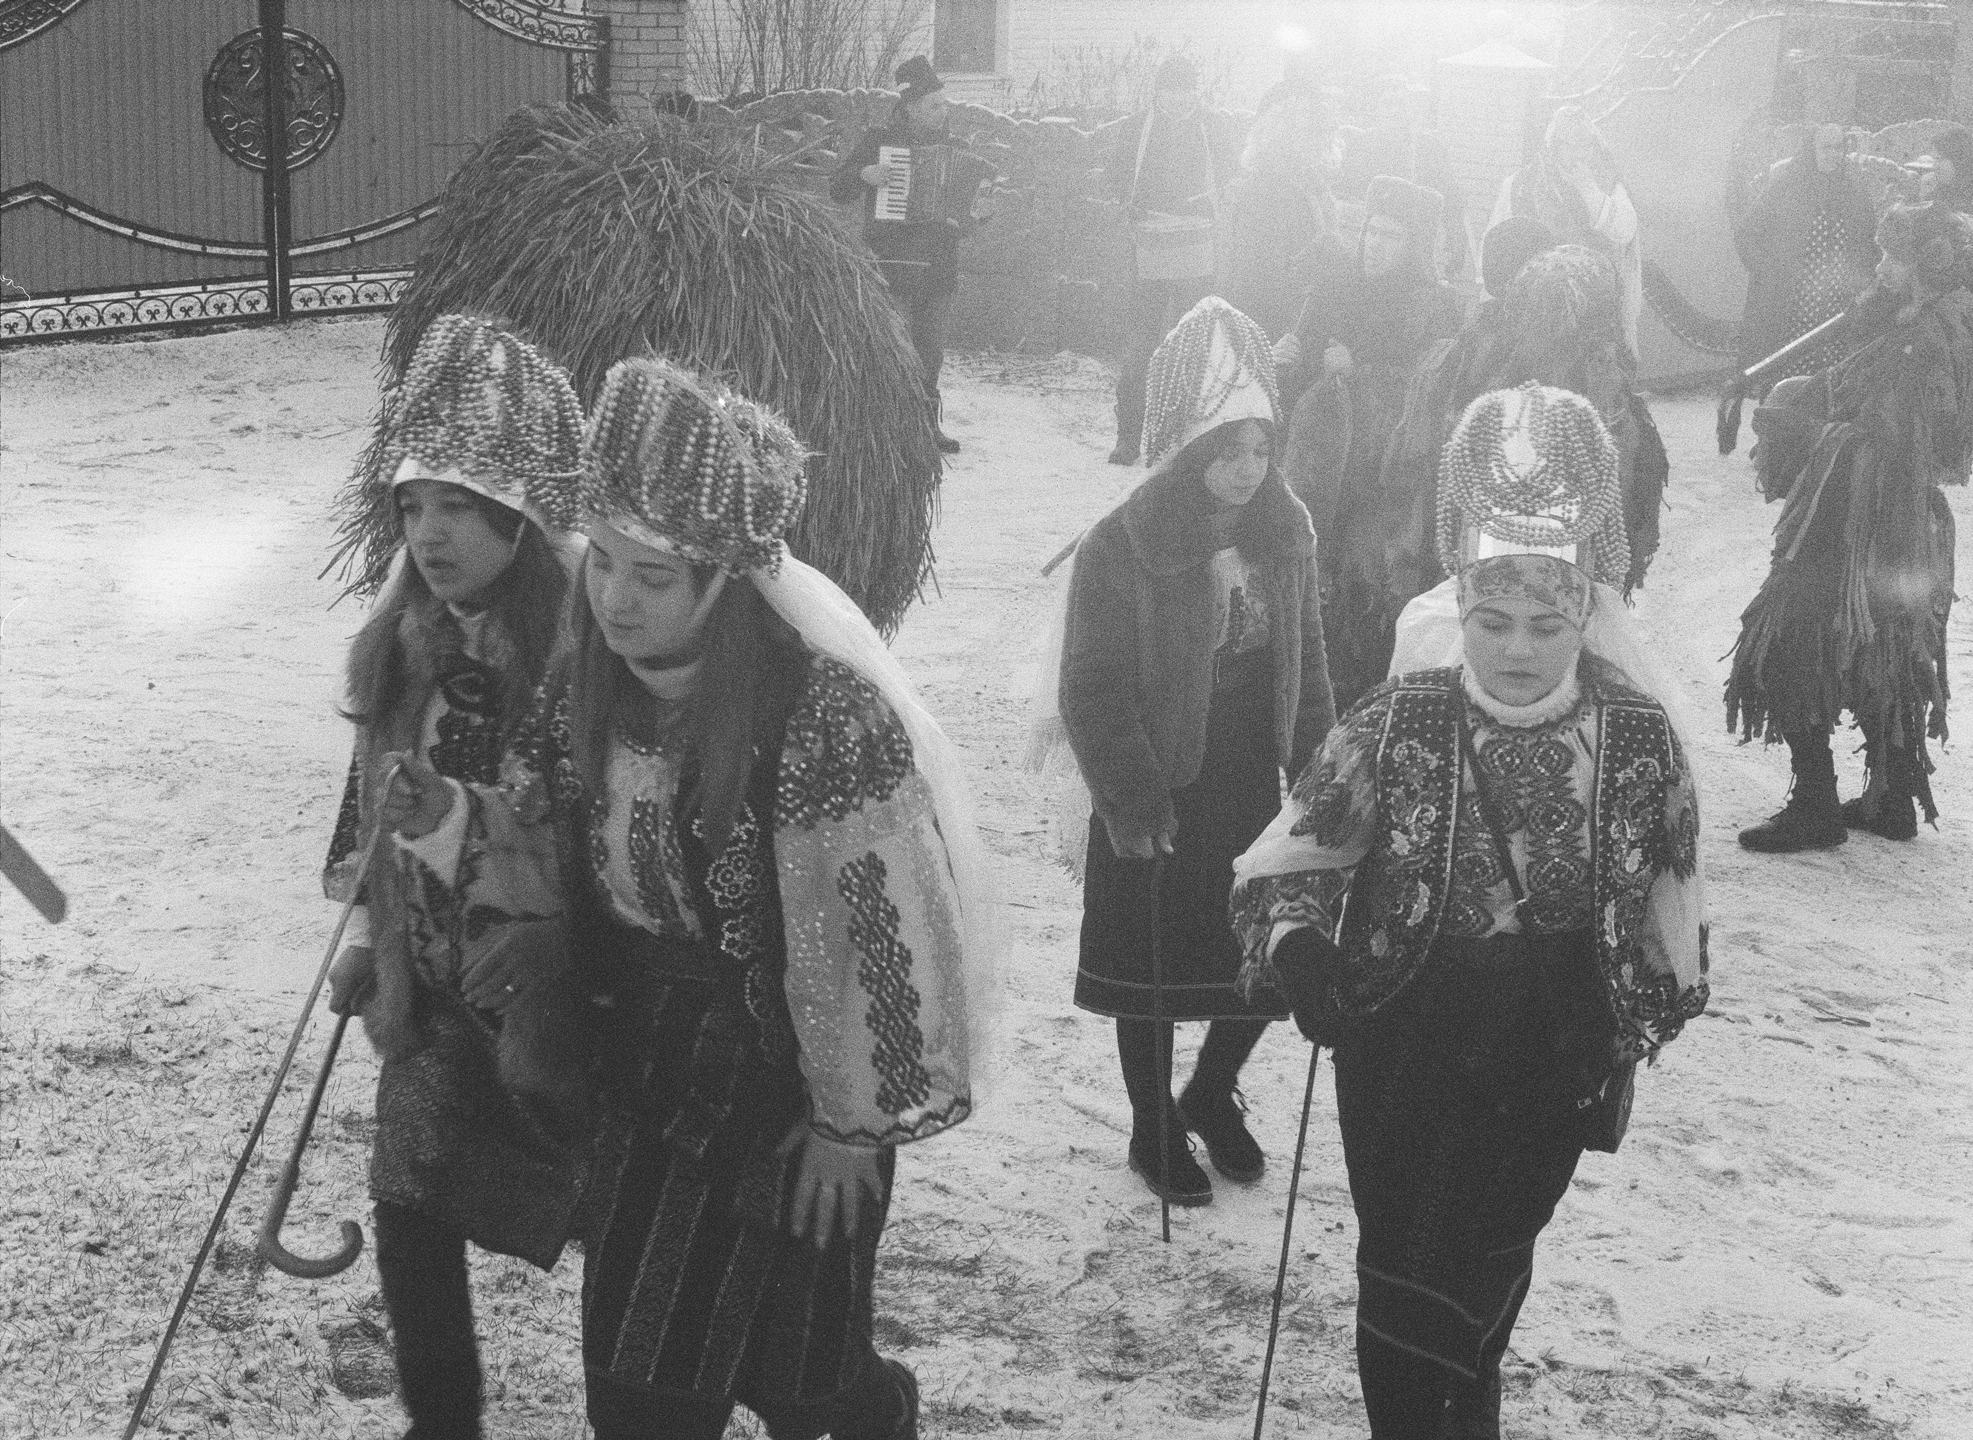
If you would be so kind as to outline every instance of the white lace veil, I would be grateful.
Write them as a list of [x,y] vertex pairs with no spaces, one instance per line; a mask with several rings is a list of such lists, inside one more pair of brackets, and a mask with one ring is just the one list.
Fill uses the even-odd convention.
[[912,744],[915,764],[930,790],[939,831],[944,840],[959,905],[968,1037],[968,1074],[976,1109],[990,1088],[997,1033],[1007,930],[987,854],[975,821],[971,792],[956,748],[920,700],[915,688],[866,616],[844,592],[818,570],[787,553],[784,545],[776,573],[753,569],[748,576],[774,612],[795,629],[808,648],[846,665],[872,685],[900,718]]

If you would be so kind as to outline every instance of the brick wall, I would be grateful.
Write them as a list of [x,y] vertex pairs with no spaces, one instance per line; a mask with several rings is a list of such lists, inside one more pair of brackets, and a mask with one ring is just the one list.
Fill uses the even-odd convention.
[[688,0],[588,0],[588,12],[607,17],[610,23],[609,95],[626,119],[648,118],[650,95],[688,86],[686,31]]

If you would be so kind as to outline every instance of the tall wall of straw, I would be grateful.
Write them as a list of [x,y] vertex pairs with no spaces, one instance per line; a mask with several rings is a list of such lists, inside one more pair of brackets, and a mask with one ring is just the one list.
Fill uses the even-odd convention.
[[443,312],[470,311],[500,316],[567,366],[586,405],[592,402],[611,363],[655,351],[714,373],[784,413],[811,452],[809,500],[790,547],[839,583],[887,633],[896,626],[929,572],[940,467],[915,351],[879,274],[835,209],[806,186],[793,156],[759,146],[741,129],[662,117],[647,125],[611,125],[569,106],[517,110],[450,178],[432,238],[389,325],[386,378],[402,373],[426,324]]

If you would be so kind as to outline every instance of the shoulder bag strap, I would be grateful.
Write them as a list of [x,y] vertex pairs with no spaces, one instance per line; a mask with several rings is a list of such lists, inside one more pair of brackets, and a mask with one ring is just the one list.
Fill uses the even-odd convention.
[[1477,805],[1514,899],[1514,909],[1518,917],[1526,902],[1527,896],[1512,857],[1504,820],[1495,803],[1472,741],[1471,728],[1463,715],[1459,723],[1462,757],[1473,773]]

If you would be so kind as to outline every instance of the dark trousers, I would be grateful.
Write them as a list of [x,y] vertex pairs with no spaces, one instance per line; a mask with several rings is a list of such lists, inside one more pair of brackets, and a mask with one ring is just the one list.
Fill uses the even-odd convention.
[[469,1291],[465,1236],[451,1223],[384,1200],[375,1203],[376,1263],[393,1339],[401,1401],[412,1425],[405,1440],[476,1440],[480,1433],[481,1378]]
[[[721,1440],[734,1407],[733,1401],[652,1392],[591,1369],[587,1377],[587,1410],[597,1440]],[[772,1440],[816,1440],[825,1434],[836,1440],[892,1440],[904,1418],[905,1401],[898,1379],[873,1351],[861,1375],[852,1386],[825,1400],[755,1410]]]
[[[1136,1127],[1149,1132],[1161,1113],[1169,1112],[1174,1024],[1142,1019],[1117,1019],[1118,1050]],[[1269,1023],[1268,1019],[1222,1019],[1212,1021],[1196,1061],[1192,1085],[1209,1094],[1228,1094],[1236,1083],[1240,1070]]]
[[1182,316],[1214,287],[1213,276],[1181,280],[1131,280],[1125,311],[1125,330],[1116,397],[1117,445],[1133,456],[1139,454],[1144,421],[1149,360],[1160,343]]
[[952,293],[900,296],[908,322],[911,341],[920,359],[926,391],[933,404],[935,421],[940,400],[939,383],[944,357],[946,332],[953,299]]

